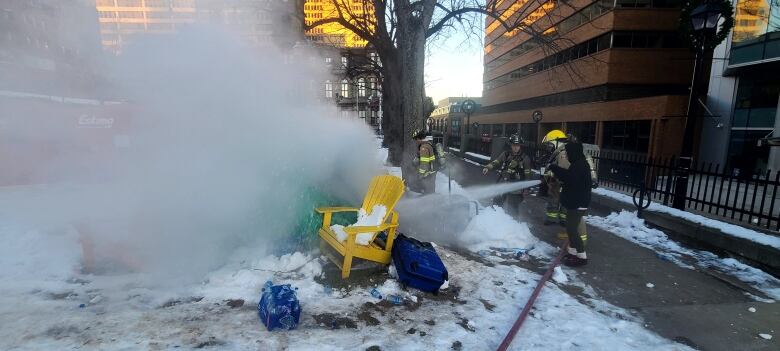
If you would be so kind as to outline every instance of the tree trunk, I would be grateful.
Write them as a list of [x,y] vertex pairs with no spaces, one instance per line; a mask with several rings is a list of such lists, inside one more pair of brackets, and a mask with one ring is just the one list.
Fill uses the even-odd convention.
[[424,110],[426,98],[424,86],[424,74],[426,31],[429,24],[435,1],[428,5],[430,9],[424,9],[421,16],[413,16],[414,5],[396,9],[398,17],[396,46],[392,49],[381,54],[385,71],[391,73],[384,76],[383,85],[384,94],[383,108],[386,112],[383,119],[383,126],[386,130],[385,136],[387,145],[390,149],[389,160],[392,164],[403,167],[404,179],[416,174],[411,161],[416,156],[417,148],[411,136],[413,131],[424,128]]

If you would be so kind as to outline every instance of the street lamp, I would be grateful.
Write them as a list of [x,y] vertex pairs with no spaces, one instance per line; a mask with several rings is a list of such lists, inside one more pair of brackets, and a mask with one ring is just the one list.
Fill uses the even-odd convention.
[[709,77],[702,77],[703,68],[707,41],[716,35],[719,22],[722,16],[722,9],[721,5],[706,1],[691,12],[690,19],[693,30],[699,40],[696,42],[694,70],[691,85],[686,117],[685,129],[682,148],[677,167],[673,207],[684,211],[687,193],[689,172],[692,165],[693,141],[695,134],[696,117],[699,110],[700,81]]
[[695,32],[700,32],[705,29],[711,31],[716,29],[722,16],[721,7],[722,6],[708,2],[700,5],[692,11],[690,16],[692,25]]

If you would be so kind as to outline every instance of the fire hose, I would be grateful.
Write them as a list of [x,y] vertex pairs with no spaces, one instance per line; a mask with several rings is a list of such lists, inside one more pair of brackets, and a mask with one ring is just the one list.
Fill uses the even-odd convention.
[[537,284],[530,297],[514,324],[502,342],[497,349],[499,351],[503,351],[507,350],[526,318],[534,304],[538,296],[545,284],[550,278],[553,273],[554,269],[560,262],[563,256],[567,252],[568,240],[566,240],[563,245],[560,251]]

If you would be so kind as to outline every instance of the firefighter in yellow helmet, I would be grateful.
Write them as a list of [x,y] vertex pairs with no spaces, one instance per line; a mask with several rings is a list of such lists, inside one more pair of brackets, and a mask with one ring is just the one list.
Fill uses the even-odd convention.
[[[567,218],[566,209],[562,208],[560,202],[560,196],[562,188],[566,186],[564,182],[557,178],[549,168],[553,165],[565,170],[569,168],[571,164],[566,151],[565,145],[570,142],[577,142],[573,136],[564,134],[561,130],[553,130],[546,135],[541,144],[551,152],[544,174],[544,180],[548,187],[548,193],[547,204],[545,214],[545,224],[559,223],[566,226]],[[588,165],[590,172],[590,178],[591,188],[598,187],[597,169],[594,161],[590,154],[584,153],[585,161]],[[585,226],[579,224],[580,238],[583,242],[587,242],[587,235]],[[568,235],[564,233],[558,236],[563,239]],[[589,147],[595,147],[595,145],[589,145]]]
[[416,130],[412,133],[412,137],[415,141],[417,145],[417,157],[415,160],[417,171],[417,181],[418,189],[424,194],[430,194],[435,193],[435,183],[437,170],[436,163],[436,158],[435,151],[430,141],[427,137],[427,133],[423,130]]
[[[564,224],[566,219],[566,212],[561,210],[559,200],[562,183],[555,177],[548,167],[544,170],[543,179],[548,189],[548,195],[545,213],[545,224],[559,223]],[[570,165],[564,148],[567,138],[565,134],[559,130],[553,130],[546,134],[542,141],[542,146],[547,149],[549,155],[547,163],[556,165],[562,168],[567,169]]]

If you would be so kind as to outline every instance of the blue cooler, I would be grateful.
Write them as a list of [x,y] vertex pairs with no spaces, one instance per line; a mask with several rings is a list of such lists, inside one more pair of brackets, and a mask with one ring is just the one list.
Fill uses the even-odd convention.
[[272,286],[268,282],[262,293],[258,308],[259,318],[270,332],[275,329],[291,330],[297,327],[300,319],[301,309],[294,289],[288,284]]
[[448,272],[432,244],[427,242],[421,242],[415,239],[407,237],[403,234],[399,234],[394,243],[392,250],[392,255],[398,276],[399,282],[404,286],[412,287],[424,291],[436,294],[441,286],[448,278]]

